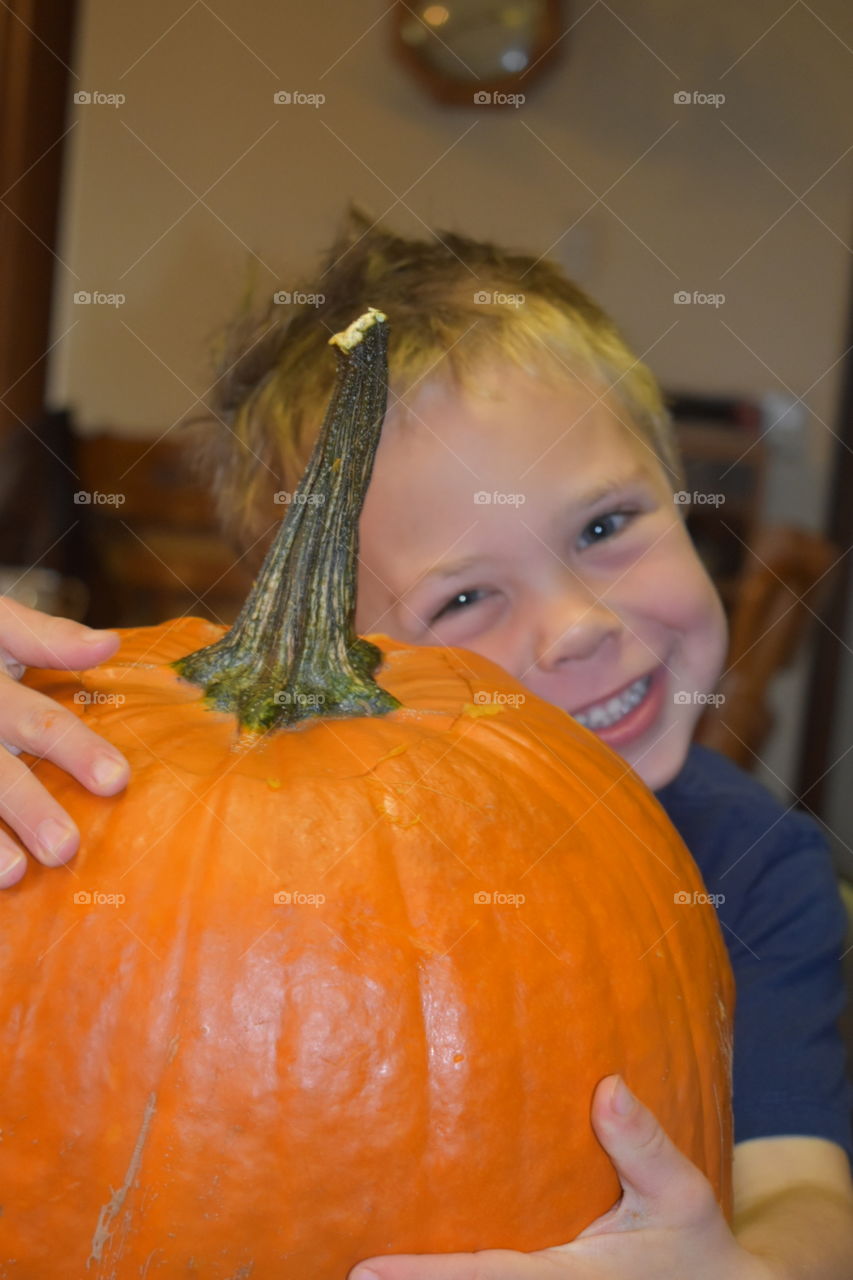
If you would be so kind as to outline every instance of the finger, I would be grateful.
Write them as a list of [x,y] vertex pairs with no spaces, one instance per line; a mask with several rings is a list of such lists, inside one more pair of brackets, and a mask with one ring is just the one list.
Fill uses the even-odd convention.
[[[12,747],[50,760],[96,794],[113,795],[127,784],[130,768],[122,755],[85,725],[70,711],[41,694],[2,677],[0,681],[0,738]],[[24,847],[45,865],[59,865],[72,857],[79,847],[79,833],[75,825],[26,765],[8,750],[0,748],[0,816],[19,837]],[[24,870],[10,865],[4,873],[0,865],[0,888],[16,882]]]
[[528,1254],[507,1250],[484,1250],[471,1253],[380,1256],[365,1260],[349,1273],[348,1280],[544,1280],[550,1280],[554,1273],[553,1262],[549,1262],[544,1255]]
[[69,619],[47,615],[6,597],[0,597],[0,655],[7,663],[54,668],[87,669],[100,663],[113,654],[118,647],[120,638],[115,631],[97,631]]
[[0,816],[20,839],[24,847],[45,866],[56,866],[68,861],[76,852],[79,845],[79,831],[72,820],[35,777],[29,768],[17,758],[6,753],[0,761]]
[[60,705],[41,693],[0,676],[0,738],[9,748],[22,750],[34,756],[47,758],[93,792],[100,795],[113,795],[127,783],[130,768],[123,755],[111,744],[97,734],[69,709]]
[[23,851],[4,832],[0,831],[0,890],[10,887],[19,881],[25,873],[27,860]]
[[632,1094],[620,1077],[610,1076],[600,1083],[593,1099],[592,1122],[596,1134],[613,1163],[623,1188],[623,1197],[616,1207],[580,1235],[593,1234],[601,1223],[610,1231],[621,1225],[627,1229],[643,1225],[679,1225],[704,1210],[708,1201],[714,1201],[713,1192],[706,1178],[676,1147],[651,1111]]

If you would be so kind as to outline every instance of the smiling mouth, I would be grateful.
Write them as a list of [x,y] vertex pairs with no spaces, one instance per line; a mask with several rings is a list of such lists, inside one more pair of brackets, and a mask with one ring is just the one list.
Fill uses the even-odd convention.
[[607,728],[617,723],[632,711],[645,697],[649,690],[652,680],[652,675],[645,675],[625,688],[621,693],[601,702],[589,704],[580,711],[571,712],[574,719],[583,726],[590,729],[598,729]]

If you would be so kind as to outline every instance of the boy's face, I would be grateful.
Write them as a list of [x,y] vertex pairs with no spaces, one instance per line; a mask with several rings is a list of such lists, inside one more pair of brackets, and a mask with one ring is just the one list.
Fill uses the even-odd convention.
[[510,365],[484,374],[476,396],[434,381],[407,397],[408,417],[393,409],[388,415],[361,521],[357,624],[360,633],[381,632],[406,643],[464,647],[492,659],[537,695],[576,716],[623,757],[653,790],[664,786],[681,770],[702,704],[695,697],[712,691],[724,663],[727,637],[723,608],[686,532],[659,461],[603,400],[576,381],[555,387]]

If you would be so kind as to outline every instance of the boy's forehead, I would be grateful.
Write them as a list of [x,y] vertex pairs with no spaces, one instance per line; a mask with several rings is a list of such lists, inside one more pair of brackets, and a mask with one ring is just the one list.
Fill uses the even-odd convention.
[[475,477],[489,457],[520,468],[519,480],[542,468],[553,476],[555,464],[577,470],[605,466],[612,470],[645,467],[652,473],[661,470],[654,448],[616,396],[606,388],[572,377],[550,377],[509,364],[502,368],[487,366],[466,386],[442,374],[426,378],[399,397],[391,397],[381,449],[401,467],[416,465],[426,475],[437,470],[446,484],[455,470]]

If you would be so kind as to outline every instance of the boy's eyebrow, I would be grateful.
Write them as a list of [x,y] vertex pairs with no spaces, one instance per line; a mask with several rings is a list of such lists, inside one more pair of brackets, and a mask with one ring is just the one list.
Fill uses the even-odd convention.
[[577,495],[573,500],[575,505],[582,509],[594,506],[599,502],[617,491],[641,482],[647,482],[649,478],[649,473],[643,465],[637,465],[631,471],[618,476],[609,478],[584,494]]
[[464,571],[473,565],[482,565],[483,557],[469,556],[456,561],[446,563],[424,572],[417,581],[416,586],[423,582],[436,578],[441,579],[452,577]]
[[[585,493],[572,497],[572,505],[582,510],[593,507],[605,498],[634,484],[648,482],[649,474],[645,466],[637,465],[630,471],[604,481]],[[441,579],[453,577],[475,565],[481,567],[485,558],[481,556],[468,556],[457,560],[442,564],[424,572],[415,585],[434,579]]]

